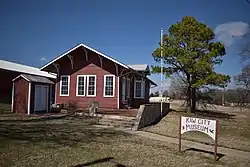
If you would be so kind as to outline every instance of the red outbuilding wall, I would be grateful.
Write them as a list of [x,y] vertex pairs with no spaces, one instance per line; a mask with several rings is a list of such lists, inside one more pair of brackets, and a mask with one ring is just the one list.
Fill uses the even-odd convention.
[[28,108],[28,98],[29,86],[29,82],[24,79],[25,78],[19,77],[21,78],[16,79],[14,83],[14,88],[15,86],[14,92],[14,96],[13,111],[16,113],[23,113],[27,114]]

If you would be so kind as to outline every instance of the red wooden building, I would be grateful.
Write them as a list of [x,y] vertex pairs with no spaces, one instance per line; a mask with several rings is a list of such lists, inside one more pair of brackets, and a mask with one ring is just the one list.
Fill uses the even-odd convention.
[[[0,85],[0,103],[5,105],[1,105],[1,107],[4,106],[6,107],[0,108],[0,110],[6,111],[10,109],[11,109],[12,99],[12,95],[14,91],[13,88],[14,88],[13,85],[14,85],[12,80],[18,76],[22,74],[25,74],[39,76],[45,77],[50,79],[53,81],[56,77],[56,75],[55,74],[51,74],[47,72],[42,71],[38,68],[25,65],[12,62],[3,60],[0,60],[0,76],[2,79]],[[54,90],[53,93],[52,95],[54,95]],[[53,99],[51,99],[52,101],[53,103]]]
[[13,80],[13,87],[12,104],[12,108],[13,112],[18,113],[32,114],[42,112],[49,112],[51,104],[50,104],[52,96],[52,85],[54,85],[54,82],[47,78],[42,76],[38,76],[25,74],[21,74]]
[[141,105],[149,102],[149,93],[151,85],[157,85],[147,77],[150,74],[148,65],[126,65],[96,50],[91,48],[84,44],[80,44],[65,53],[50,62],[41,68],[42,71],[52,72],[57,74],[55,93],[55,102],[58,104],[66,104],[71,101],[76,102],[78,108],[87,108],[90,101],[99,101],[99,107],[112,109],[127,108],[129,107],[136,108]]

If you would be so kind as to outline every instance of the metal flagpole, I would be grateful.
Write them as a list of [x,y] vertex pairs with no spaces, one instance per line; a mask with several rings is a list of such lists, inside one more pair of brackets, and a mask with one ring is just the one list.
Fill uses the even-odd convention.
[[162,115],[163,103],[163,29],[161,29],[161,113]]

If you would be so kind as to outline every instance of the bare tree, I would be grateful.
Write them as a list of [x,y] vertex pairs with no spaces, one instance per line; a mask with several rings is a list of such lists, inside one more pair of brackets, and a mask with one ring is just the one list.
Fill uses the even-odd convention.
[[169,94],[173,99],[186,100],[187,94],[187,84],[185,82],[184,76],[182,76],[178,74],[174,75],[171,76],[171,81],[169,89]]
[[239,98],[240,98],[240,106],[245,107],[247,104],[248,106],[249,101],[247,100],[249,100],[250,92],[250,66],[247,66],[243,68],[241,73],[238,75],[234,77],[234,79],[235,83],[238,88],[238,91],[240,91],[240,95],[241,94]]

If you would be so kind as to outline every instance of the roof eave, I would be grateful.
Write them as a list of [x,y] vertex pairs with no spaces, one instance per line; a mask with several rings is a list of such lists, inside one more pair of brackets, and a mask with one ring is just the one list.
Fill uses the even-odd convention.
[[81,43],[81,44],[78,45],[74,47],[66,52],[55,58],[51,61],[46,64],[42,67],[41,66],[40,70],[43,70],[50,65],[63,57],[67,55],[73,51],[79,48],[79,47],[83,47],[88,49],[104,57],[105,58],[106,58],[123,67],[127,69],[131,68],[126,65],[116,60],[111,57],[104,54],[86,45]]
[[30,80],[25,77],[21,74],[22,75],[19,75],[13,79],[12,78],[12,82],[13,82],[17,79],[21,77],[25,79],[26,81],[30,82]]

